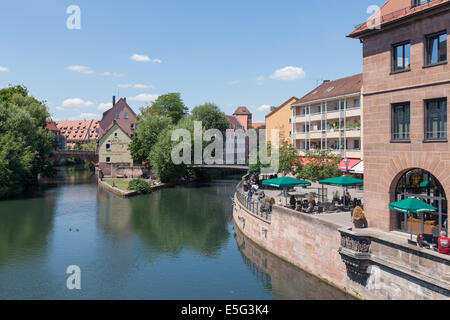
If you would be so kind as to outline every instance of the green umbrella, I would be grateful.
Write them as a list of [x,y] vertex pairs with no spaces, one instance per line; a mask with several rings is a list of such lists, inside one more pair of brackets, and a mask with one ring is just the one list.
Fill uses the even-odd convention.
[[324,185],[340,186],[344,187],[344,195],[345,193],[345,187],[363,186],[364,181],[360,179],[350,177],[346,176],[339,176],[341,177],[337,177],[329,179],[319,181],[319,184]]
[[363,185],[364,181],[363,180],[350,177],[346,176],[339,176],[341,177],[337,177],[329,179],[319,181],[319,184],[326,185],[342,186],[346,187],[353,186],[359,186]]
[[269,186],[279,188],[283,188],[284,193],[286,198],[286,203],[287,205],[287,201],[286,188],[288,188],[298,186],[300,185],[305,186],[309,186],[312,184],[309,182],[289,177],[283,177],[279,178],[268,180],[263,181],[262,185]]
[[[409,198],[404,200],[403,200],[389,204],[389,208],[392,210],[408,214],[416,213],[435,212],[439,209],[426,203],[416,198]],[[413,225],[413,220],[411,215],[411,239],[412,241]]]
[[263,185],[275,187],[280,188],[285,188],[294,187],[300,185],[309,186],[312,184],[309,182],[289,177],[283,177],[279,178],[268,180],[263,181]]

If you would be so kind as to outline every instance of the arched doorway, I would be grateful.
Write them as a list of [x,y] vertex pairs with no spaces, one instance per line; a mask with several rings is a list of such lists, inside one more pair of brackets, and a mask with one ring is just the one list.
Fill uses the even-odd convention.
[[[412,197],[415,197],[425,202],[438,208],[438,212],[430,214],[418,214],[413,216],[413,233],[416,234],[422,233],[426,237],[428,241],[435,241],[441,230],[448,230],[448,208],[447,201],[444,189],[439,181],[429,172],[425,170],[416,168],[408,171],[400,177],[395,190],[395,202]],[[402,232],[411,233],[411,218],[405,214],[395,213],[395,224],[394,229]]]

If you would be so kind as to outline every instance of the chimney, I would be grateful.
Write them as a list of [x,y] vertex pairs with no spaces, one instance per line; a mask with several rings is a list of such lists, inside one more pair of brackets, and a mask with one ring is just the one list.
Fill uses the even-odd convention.
[[125,103],[126,103],[126,97],[123,98]]
[[330,81],[330,80],[324,80],[323,83],[331,82]]
[[116,102],[116,98],[117,97],[113,96],[113,101],[112,99],[113,108],[115,106]]

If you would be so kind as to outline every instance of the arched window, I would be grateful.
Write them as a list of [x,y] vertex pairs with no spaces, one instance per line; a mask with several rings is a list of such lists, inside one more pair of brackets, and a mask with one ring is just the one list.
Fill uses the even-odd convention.
[[395,225],[395,229],[401,231],[411,233],[411,221],[413,226],[413,233],[416,234],[422,233],[426,237],[428,241],[435,241],[441,230],[448,230],[448,207],[445,192],[440,182],[428,171],[421,169],[412,169],[404,174],[399,180],[395,192],[395,202],[412,197],[415,197],[429,204],[438,208],[438,212],[434,213],[417,214],[412,217],[413,221],[406,214],[396,213]]

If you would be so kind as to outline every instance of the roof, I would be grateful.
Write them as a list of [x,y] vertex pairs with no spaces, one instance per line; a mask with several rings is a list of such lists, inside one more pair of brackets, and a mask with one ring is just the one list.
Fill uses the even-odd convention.
[[[380,22],[382,27],[392,23],[418,15],[441,6],[450,4],[450,0],[434,0],[431,2],[420,5],[415,7],[411,7],[411,0],[389,0],[380,8],[379,12]],[[370,17],[368,21],[364,22],[348,35],[348,37],[358,38],[361,35],[371,32],[375,29],[369,27],[375,24],[375,18]]]
[[292,105],[299,105],[308,102],[319,100],[328,99],[340,96],[352,94],[361,92],[362,84],[362,74],[355,75],[339,79],[332,81],[323,82],[321,85],[314,89],[296,102]]
[[237,109],[234,113],[234,115],[252,115],[252,114],[245,106],[241,106],[237,108]]
[[55,123],[57,128],[61,131],[61,135],[65,136],[68,141],[77,141],[86,142],[92,140],[98,140],[98,133],[96,129],[99,128],[99,120],[91,120],[85,121],[77,120],[75,121],[58,121]]
[[53,131],[59,131],[59,130],[55,123],[53,122],[49,123],[47,123],[45,128],[48,130]]
[[255,129],[266,125],[266,123],[264,122],[254,122],[256,123],[252,123],[252,128],[256,128]]
[[287,100],[281,105],[273,110],[267,115],[266,114],[266,118],[271,116],[284,107],[289,104],[290,101],[294,99],[297,100],[299,99],[294,96],[292,97]]
[[110,131],[116,127],[118,127],[126,136],[130,138],[130,136],[128,134],[116,120],[113,120],[112,124],[109,127],[105,132],[101,138],[100,137],[99,144],[102,144],[109,131]]

